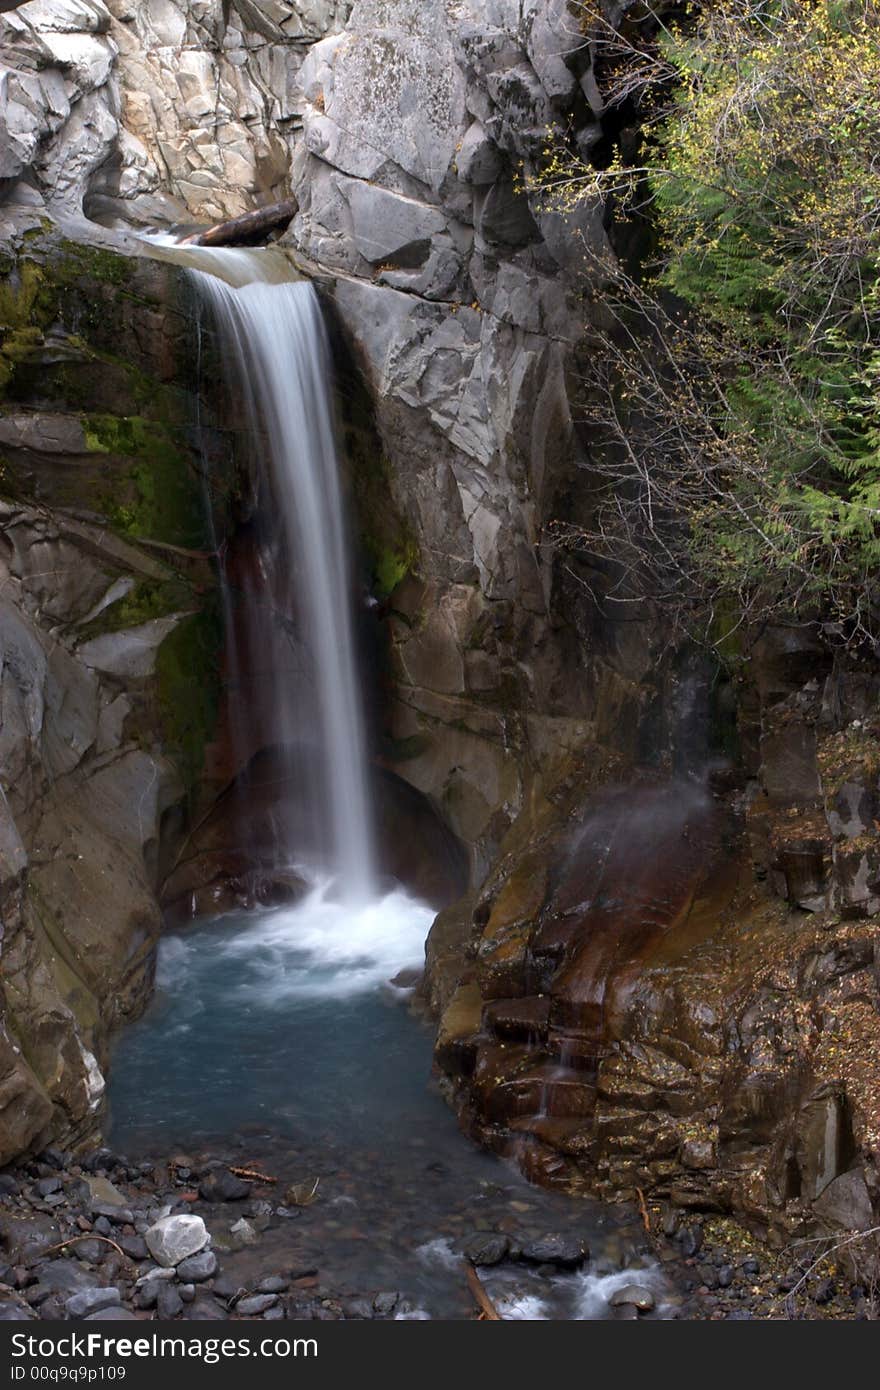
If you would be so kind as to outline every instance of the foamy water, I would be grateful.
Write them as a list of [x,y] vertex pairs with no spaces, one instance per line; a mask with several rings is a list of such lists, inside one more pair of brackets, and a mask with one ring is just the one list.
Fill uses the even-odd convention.
[[[507,1263],[479,1269],[479,1277],[503,1320],[551,1320],[559,1318],[561,1311],[568,1320],[604,1320],[612,1315],[611,1299],[616,1292],[628,1286],[647,1288],[655,1295],[658,1314],[663,1315],[664,1295],[669,1288],[660,1267],[653,1265],[609,1272],[600,1261],[597,1267],[575,1272],[546,1276],[526,1264]],[[465,1258],[450,1238],[436,1238],[419,1247],[415,1253],[422,1264],[435,1269],[463,1275],[466,1265]]]
[[[217,933],[213,951],[215,963],[226,962],[231,968],[223,986],[230,1003],[247,1003],[272,1008],[300,999],[344,999],[387,985],[399,971],[424,965],[424,942],[435,914],[433,909],[398,887],[378,899],[357,907],[337,899],[330,881],[319,884],[296,906],[255,915],[249,924],[227,937]],[[205,941],[185,934],[166,939],[160,950],[157,983],[161,989],[178,991],[189,973],[201,974]]]
[[575,1288],[574,1296],[575,1304],[574,1317],[578,1320],[593,1320],[607,1316],[612,1296],[621,1289],[632,1286],[649,1289],[655,1296],[658,1310],[662,1312],[663,1294],[667,1287],[659,1266],[626,1270],[613,1273],[582,1272],[574,1276]]

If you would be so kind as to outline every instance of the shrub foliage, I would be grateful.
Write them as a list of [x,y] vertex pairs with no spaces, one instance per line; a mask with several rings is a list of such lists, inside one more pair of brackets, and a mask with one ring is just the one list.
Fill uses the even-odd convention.
[[595,268],[604,281],[605,349],[595,351],[586,401],[601,447],[594,528],[559,534],[564,543],[596,552],[616,568],[622,592],[644,588],[704,616],[722,607],[744,613],[815,615],[848,637],[877,629],[880,536],[880,14],[871,0],[716,0],[636,35],[623,36],[585,8],[585,29],[599,53],[607,49],[608,99],[640,97],[647,116],[638,165],[618,157],[605,170],[587,169],[552,145],[540,181],[542,197],[559,207],[586,197],[610,197],[651,220],[660,254],[650,273],[628,274],[616,260]]

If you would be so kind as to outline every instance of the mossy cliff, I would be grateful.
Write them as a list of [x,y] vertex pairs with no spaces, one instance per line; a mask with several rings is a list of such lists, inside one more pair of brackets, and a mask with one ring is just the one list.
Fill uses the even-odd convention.
[[3,246],[0,297],[0,510],[4,580],[1,593],[3,795],[0,799],[0,887],[4,916],[5,1031],[0,1042],[0,1161],[53,1134],[78,1135],[93,1128],[101,1107],[102,1070],[108,1027],[139,1008],[149,987],[160,918],[154,895],[167,846],[192,807],[218,702],[220,629],[211,523],[225,514],[233,483],[232,457],[222,433],[209,427],[195,434],[196,405],[185,289],[177,273],[152,261],[66,240],[46,224],[21,231]]

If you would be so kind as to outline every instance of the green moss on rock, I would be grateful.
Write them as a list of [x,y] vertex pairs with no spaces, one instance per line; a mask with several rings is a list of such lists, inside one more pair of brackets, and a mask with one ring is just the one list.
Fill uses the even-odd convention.
[[213,603],[202,612],[186,618],[165,638],[157,653],[156,674],[160,715],[165,743],[178,765],[188,790],[192,793],[203,767],[205,747],[213,732],[216,720],[220,689],[219,660],[222,638],[222,624],[217,605]]
[[390,595],[413,568],[418,558],[418,550],[414,542],[406,540],[397,547],[387,544],[373,543],[370,537],[364,537],[368,555],[372,563],[373,581],[373,591],[380,599]]
[[114,487],[114,495],[104,498],[104,509],[111,524],[131,538],[147,538],[185,547],[199,547],[207,542],[207,526],[202,495],[187,451],[172,429],[161,423],[138,416],[120,416],[109,414],[91,414],[82,417],[86,446],[90,452],[132,460],[122,477]]
[[97,636],[140,626],[148,622],[193,608],[197,600],[190,585],[177,574],[169,574],[168,580],[143,580],[134,584],[128,592],[108,605],[87,625],[79,627],[78,634],[82,640],[90,640]]
[[0,283],[0,396],[4,392],[14,375],[17,365],[29,360],[42,344],[45,330],[52,318],[52,296],[48,289],[44,270],[35,260],[24,259],[16,264],[8,262],[4,278],[6,283]]
[[409,526],[396,507],[393,497],[389,464],[371,430],[349,424],[345,434],[346,455],[352,482],[361,549],[368,572],[368,584],[372,593],[381,600],[388,598],[407,575],[416,567],[419,556],[418,546]]
[[99,246],[63,240],[60,245],[60,255],[53,261],[52,276],[55,283],[62,288],[78,285],[87,278],[119,288],[129,285],[137,267],[136,259]]

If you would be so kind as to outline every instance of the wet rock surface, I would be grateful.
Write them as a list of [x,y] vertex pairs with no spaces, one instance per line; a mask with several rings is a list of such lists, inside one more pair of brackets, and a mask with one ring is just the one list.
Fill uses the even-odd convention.
[[868,1229],[877,1223],[880,1097],[874,1060],[880,1033],[876,967],[878,927],[870,890],[880,822],[867,823],[877,762],[872,731],[880,706],[875,678],[858,661],[826,657],[809,633],[787,632],[759,643],[740,708],[741,764],[730,770],[740,791],[641,774],[625,785],[589,791],[562,783],[549,801],[520,818],[479,894],[440,916],[428,944],[427,997],[441,1012],[435,1054],[467,1130],[501,1151],[515,1154],[535,1179],[633,1199],[641,1192],[692,1210],[742,1214],[783,1238]]

